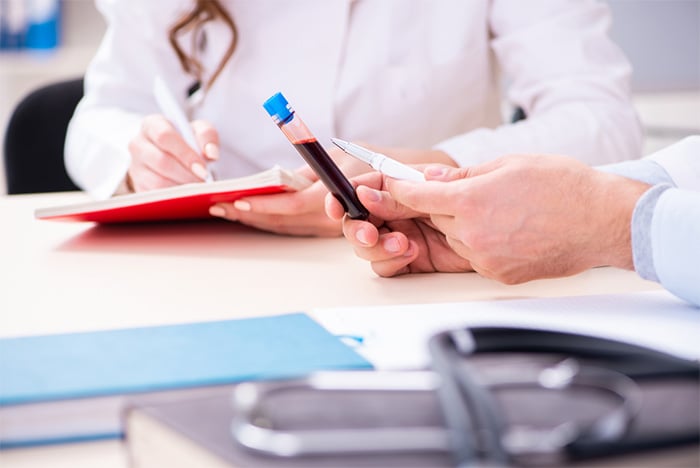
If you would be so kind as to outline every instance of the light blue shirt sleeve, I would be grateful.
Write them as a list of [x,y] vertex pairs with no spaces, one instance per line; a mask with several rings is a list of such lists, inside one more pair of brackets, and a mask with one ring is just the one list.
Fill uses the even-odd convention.
[[680,297],[700,306],[700,136],[694,136],[683,140],[643,159],[599,168],[606,171],[655,185],[639,199],[634,209],[631,226],[633,258],[635,270],[644,278],[660,282],[665,288]]
[[652,254],[653,250],[651,234],[651,229],[654,212],[658,201],[662,194],[672,186],[664,183],[654,186],[643,194],[636,203],[633,213],[631,225],[631,236],[633,260],[635,270],[642,278],[658,282],[660,281],[656,273]]
[[657,200],[650,226],[651,252],[655,272],[659,282],[672,293],[695,304],[700,306],[700,192],[671,188],[663,192]]
[[664,184],[675,186],[673,180],[666,170],[660,164],[653,160],[644,158],[640,160],[633,160],[596,167],[600,171],[619,175],[627,178],[636,180],[647,183],[651,185]]
[[676,143],[660,150],[642,159],[595,167],[598,170],[615,174],[632,179],[641,181],[651,185],[668,184],[681,189],[686,189],[694,191],[700,191],[700,134],[687,137]]

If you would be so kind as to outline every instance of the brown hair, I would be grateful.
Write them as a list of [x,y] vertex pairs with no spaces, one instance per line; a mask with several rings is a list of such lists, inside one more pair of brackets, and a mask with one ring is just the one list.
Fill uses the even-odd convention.
[[[195,4],[191,11],[182,16],[168,31],[169,41],[177,56],[184,71],[196,76],[201,86],[207,89],[213,84],[232,55],[235,49],[237,41],[237,32],[235,24],[232,18],[218,0],[195,0]],[[229,46],[207,83],[202,82],[204,67],[197,57],[195,52],[191,55],[185,54],[177,40],[180,34],[194,30],[195,32],[192,37],[192,50],[197,51],[199,46],[196,42],[198,38],[196,32],[200,28],[207,22],[214,20],[221,20],[230,28],[232,37]]]

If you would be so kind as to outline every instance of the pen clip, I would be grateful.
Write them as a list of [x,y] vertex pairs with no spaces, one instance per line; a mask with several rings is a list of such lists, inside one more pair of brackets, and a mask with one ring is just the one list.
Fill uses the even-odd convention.
[[194,120],[195,117],[194,112],[201,107],[204,101],[206,94],[206,92],[200,81],[196,81],[187,89],[186,110],[189,120]]

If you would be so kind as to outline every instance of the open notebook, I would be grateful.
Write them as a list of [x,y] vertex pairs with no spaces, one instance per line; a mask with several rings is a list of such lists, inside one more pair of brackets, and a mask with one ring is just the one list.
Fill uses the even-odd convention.
[[333,334],[342,337],[379,370],[389,370],[423,368],[430,363],[427,340],[436,333],[450,329],[481,326],[490,327],[516,327],[553,330],[607,338],[650,348],[689,360],[700,360],[700,310],[666,291],[656,290],[642,292],[564,297],[534,298],[511,300],[389,305],[366,307],[343,307],[321,308],[310,311],[312,317]]
[[310,185],[310,181],[295,173],[276,166],[268,170],[248,176],[211,182],[194,183],[149,191],[116,196],[108,199],[60,206],[41,208],[35,211],[35,218],[49,220],[107,223],[166,221],[210,218],[209,207],[220,202],[230,202],[248,196],[300,190]]

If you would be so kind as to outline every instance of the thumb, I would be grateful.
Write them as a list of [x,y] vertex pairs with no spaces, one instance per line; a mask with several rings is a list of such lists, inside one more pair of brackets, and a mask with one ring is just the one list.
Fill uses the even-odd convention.
[[387,221],[410,219],[426,215],[397,202],[388,192],[384,192],[364,185],[359,185],[356,190],[359,199],[373,215]]

